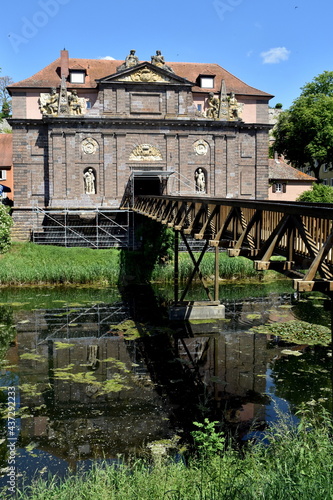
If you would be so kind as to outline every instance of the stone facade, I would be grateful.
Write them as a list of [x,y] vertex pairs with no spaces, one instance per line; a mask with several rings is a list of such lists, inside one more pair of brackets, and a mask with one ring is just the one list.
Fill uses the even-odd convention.
[[[20,210],[37,206],[45,208],[118,208],[126,190],[130,187],[134,193],[196,195],[195,174],[200,167],[205,177],[205,189],[203,195],[233,198],[266,199],[268,188],[268,133],[270,128],[268,114],[268,101],[273,96],[248,86],[215,64],[211,65],[174,63],[157,66],[149,62],[141,62],[119,71],[120,61],[71,60],[66,51],[62,51],[59,59],[33,77],[10,87],[13,104],[13,154],[15,193],[14,219]],[[225,99],[234,92],[242,114],[234,119],[208,118],[209,92],[222,99],[222,87],[225,92]],[[50,115],[40,103],[51,96],[50,87],[57,89],[57,94],[67,97],[75,89],[81,103],[77,114],[71,114],[69,105]],[[200,75],[213,75],[213,89],[200,87]],[[93,192],[87,193],[84,175],[89,170],[95,179]],[[72,74],[81,74],[81,83],[71,83]]]

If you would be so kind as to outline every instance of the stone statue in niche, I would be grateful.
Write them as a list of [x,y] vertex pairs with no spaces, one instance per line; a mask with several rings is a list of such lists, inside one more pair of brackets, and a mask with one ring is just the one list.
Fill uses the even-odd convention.
[[50,89],[50,93],[42,93],[40,94],[39,103],[40,110],[43,115],[48,115],[55,116],[58,114],[59,96],[57,93],[56,88],[54,88],[54,87]]
[[195,177],[196,191],[201,193],[205,193],[206,191],[206,187],[205,189],[206,183],[205,174],[201,168],[198,168],[195,173]]
[[68,98],[69,107],[69,111],[71,115],[81,115],[82,113],[82,99],[78,98],[77,91],[74,89],[69,93]]
[[157,50],[156,53],[156,55],[151,56],[151,62],[152,64],[162,68],[170,72],[173,72],[172,68],[166,65],[165,62],[164,57],[161,53],[161,51]]
[[88,168],[88,169],[83,175],[84,179],[85,193],[88,194],[96,194],[95,181],[95,176],[92,168]]
[[136,51],[135,50],[131,50],[129,55],[126,58],[123,64],[118,67],[117,68],[117,72],[123,71],[124,70],[135,66],[139,64],[139,60],[137,56],[135,54]]
[[215,98],[213,91],[209,93],[208,102],[208,109],[206,114],[207,118],[217,119],[219,115],[219,100],[216,96]]

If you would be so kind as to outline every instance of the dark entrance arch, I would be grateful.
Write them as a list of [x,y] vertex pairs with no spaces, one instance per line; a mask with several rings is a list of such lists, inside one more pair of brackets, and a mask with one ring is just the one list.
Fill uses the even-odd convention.
[[134,182],[134,196],[141,195],[161,195],[161,183],[159,177],[135,177]]

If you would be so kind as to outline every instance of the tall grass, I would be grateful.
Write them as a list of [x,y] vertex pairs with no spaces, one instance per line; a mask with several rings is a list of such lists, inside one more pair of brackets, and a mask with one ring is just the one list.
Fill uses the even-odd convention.
[[189,459],[187,466],[183,461],[150,463],[140,460],[125,464],[120,464],[116,467],[108,465],[96,467],[84,475],[71,477],[60,483],[54,478],[50,482],[38,480],[31,489],[21,490],[16,498],[23,500],[87,500],[93,498],[100,500],[223,500],[251,499],[280,500],[292,499],[303,500],[328,500],[333,498],[332,423],[327,415],[320,423],[303,417],[298,427],[291,427],[283,420],[267,433],[268,444],[250,442],[242,452],[229,448],[222,452]]
[[[259,273],[253,268],[253,262],[243,257],[236,257],[230,258],[225,252],[221,252],[219,258],[219,277],[226,280],[235,279],[244,279],[257,277],[258,279]],[[173,262],[170,262],[162,266],[155,266],[152,276],[153,281],[171,282],[173,279]],[[194,266],[189,254],[185,253],[181,253],[179,256],[179,280],[184,281],[192,273]],[[205,279],[209,279],[214,277],[215,271],[215,254],[208,252],[205,255],[200,265],[200,270]],[[195,254],[196,258],[198,258],[199,254]]]
[[36,245],[32,243],[14,244],[12,250],[8,253],[2,256],[0,260],[0,284],[15,285],[25,283],[36,284],[53,283],[57,284],[74,283],[80,284],[85,283],[96,283],[100,282],[117,283],[119,272],[119,251],[115,250],[95,250],[84,248],[68,248]]
[[[133,252],[115,249],[96,250],[87,248],[66,248],[54,246],[45,246],[28,243],[20,244],[16,242],[8,253],[0,256],[0,285],[41,284],[76,284],[103,283],[111,285],[120,283],[129,275],[138,282],[148,281],[163,282],[172,282],[174,275],[174,265],[172,261],[165,264],[158,264],[147,266],[146,257],[139,252]],[[220,253],[219,274],[222,279],[241,279],[258,277],[258,273],[253,268],[253,263],[244,257],[230,258],[224,253]],[[179,273],[180,281],[185,281],[192,272],[194,266],[188,253],[181,253],[179,264]],[[208,252],[203,258],[200,269],[206,279],[214,277],[214,255]]]

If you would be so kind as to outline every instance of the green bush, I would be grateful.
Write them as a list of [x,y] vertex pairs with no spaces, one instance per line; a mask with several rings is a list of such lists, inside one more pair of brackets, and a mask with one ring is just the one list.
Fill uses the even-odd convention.
[[9,250],[11,243],[11,237],[10,232],[12,224],[12,219],[9,213],[9,208],[4,205],[0,202],[0,253],[4,253]]
[[322,184],[313,184],[312,189],[303,192],[297,199],[297,201],[305,202],[322,203],[333,203],[333,188],[330,186]]

